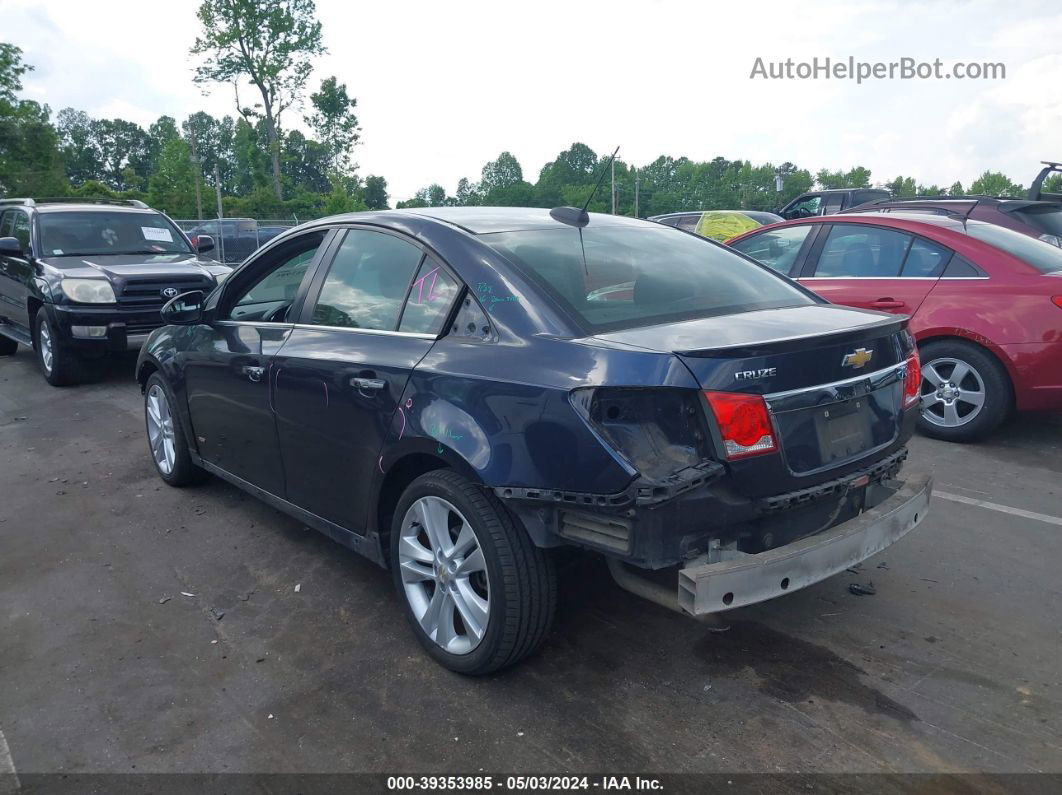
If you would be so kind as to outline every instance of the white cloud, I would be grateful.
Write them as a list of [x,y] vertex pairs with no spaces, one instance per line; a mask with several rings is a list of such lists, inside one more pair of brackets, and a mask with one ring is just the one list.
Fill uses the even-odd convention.
[[[532,182],[541,166],[577,139],[604,153],[620,143],[623,159],[641,165],[662,154],[793,162],[811,169],[868,166],[878,181],[909,174],[926,183],[969,182],[985,169],[1002,170],[1019,182],[1029,182],[1040,159],[1062,157],[1057,140],[1062,104],[1058,98],[1062,60],[1055,52],[1062,16],[1055,2],[1013,2],[1005,12],[990,2],[773,2],[726,4],[695,2],[460,2],[351,3],[347,0],[317,0],[329,53],[319,61],[312,83],[334,73],[357,98],[364,143],[354,154],[363,172],[387,176],[393,196],[401,198],[434,181],[452,191],[461,176],[476,179],[483,164],[503,150],[514,152]],[[129,0],[98,0],[92,3],[0,0],[6,40],[18,42],[37,69],[26,82],[27,94],[58,108],[70,105],[97,115],[125,115],[143,125],[162,113],[181,118],[199,109],[218,114],[234,112],[231,88],[217,85],[206,98],[191,80],[193,64],[187,53],[198,29],[193,0],[151,4]],[[1008,66],[1006,81],[876,81],[861,85],[833,80],[750,81],[752,61],[849,57],[866,60],[1002,61]],[[290,111],[286,124],[301,124],[299,111]]]

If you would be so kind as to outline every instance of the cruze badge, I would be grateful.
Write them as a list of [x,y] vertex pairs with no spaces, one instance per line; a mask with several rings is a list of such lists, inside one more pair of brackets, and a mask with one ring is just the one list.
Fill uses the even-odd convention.
[[764,369],[741,371],[735,373],[736,380],[750,380],[771,377],[777,375],[777,368],[762,368]]
[[854,351],[845,355],[842,360],[842,366],[847,366],[857,368],[862,368],[872,359],[873,351],[863,348],[859,348]]
[[172,287],[168,287],[161,290],[161,294],[163,297],[168,299],[176,297],[178,294],[177,288]]

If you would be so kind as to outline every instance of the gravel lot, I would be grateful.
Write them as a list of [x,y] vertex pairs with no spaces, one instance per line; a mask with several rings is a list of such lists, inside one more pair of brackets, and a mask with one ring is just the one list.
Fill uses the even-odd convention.
[[[474,681],[446,672],[419,652],[384,571],[218,480],[188,491],[168,488],[154,474],[147,450],[133,355],[116,360],[91,384],[60,390],[46,385],[26,350],[0,361],[0,772],[12,765],[20,775],[49,772],[490,772],[921,771],[1062,772],[1062,690],[1061,686],[1062,416],[1013,419],[989,444],[961,447],[915,438],[907,469],[932,470],[939,495],[922,527],[853,573],[772,602],[728,614],[732,629],[718,634],[617,589],[598,560],[575,556],[563,566],[559,619],[543,651],[516,670]],[[854,596],[846,588],[851,581],[874,582],[876,596]],[[1040,518],[977,505],[978,500],[1046,516]]]

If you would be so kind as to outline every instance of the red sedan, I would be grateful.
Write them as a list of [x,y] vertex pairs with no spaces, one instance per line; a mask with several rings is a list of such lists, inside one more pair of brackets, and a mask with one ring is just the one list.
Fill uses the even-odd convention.
[[1062,249],[1009,229],[952,215],[867,213],[809,218],[762,227],[728,241],[729,245],[777,271],[795,279],[833,303],[911,315],[910,328],[919,344],[923,373],[921,429],[931,437],[966,442],[989,434],[1013,410],[1062,410]]

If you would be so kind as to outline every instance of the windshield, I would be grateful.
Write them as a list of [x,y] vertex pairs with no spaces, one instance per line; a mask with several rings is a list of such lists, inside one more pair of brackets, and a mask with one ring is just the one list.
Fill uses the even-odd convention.
[[193,253],[183,237],[163,215],[155,213],[94,211],[42,212],[38,216],[43,256],[122,255],[157,255],[177,253],[188,254]]
[[665,226],[590,226],[581,230],[574,228],[504,232],[481,235],[481,239],[528,275],[587,328],[594,333],[700,317],[816,303],[816,299],[793,284],[724,247]]
[[966,231],[970,236],[994,246],[1020,259],[1043,273],[1048,273],[1062,271],[1062,249],[1053,245],[1007,228],[985,223],[968,222]]

